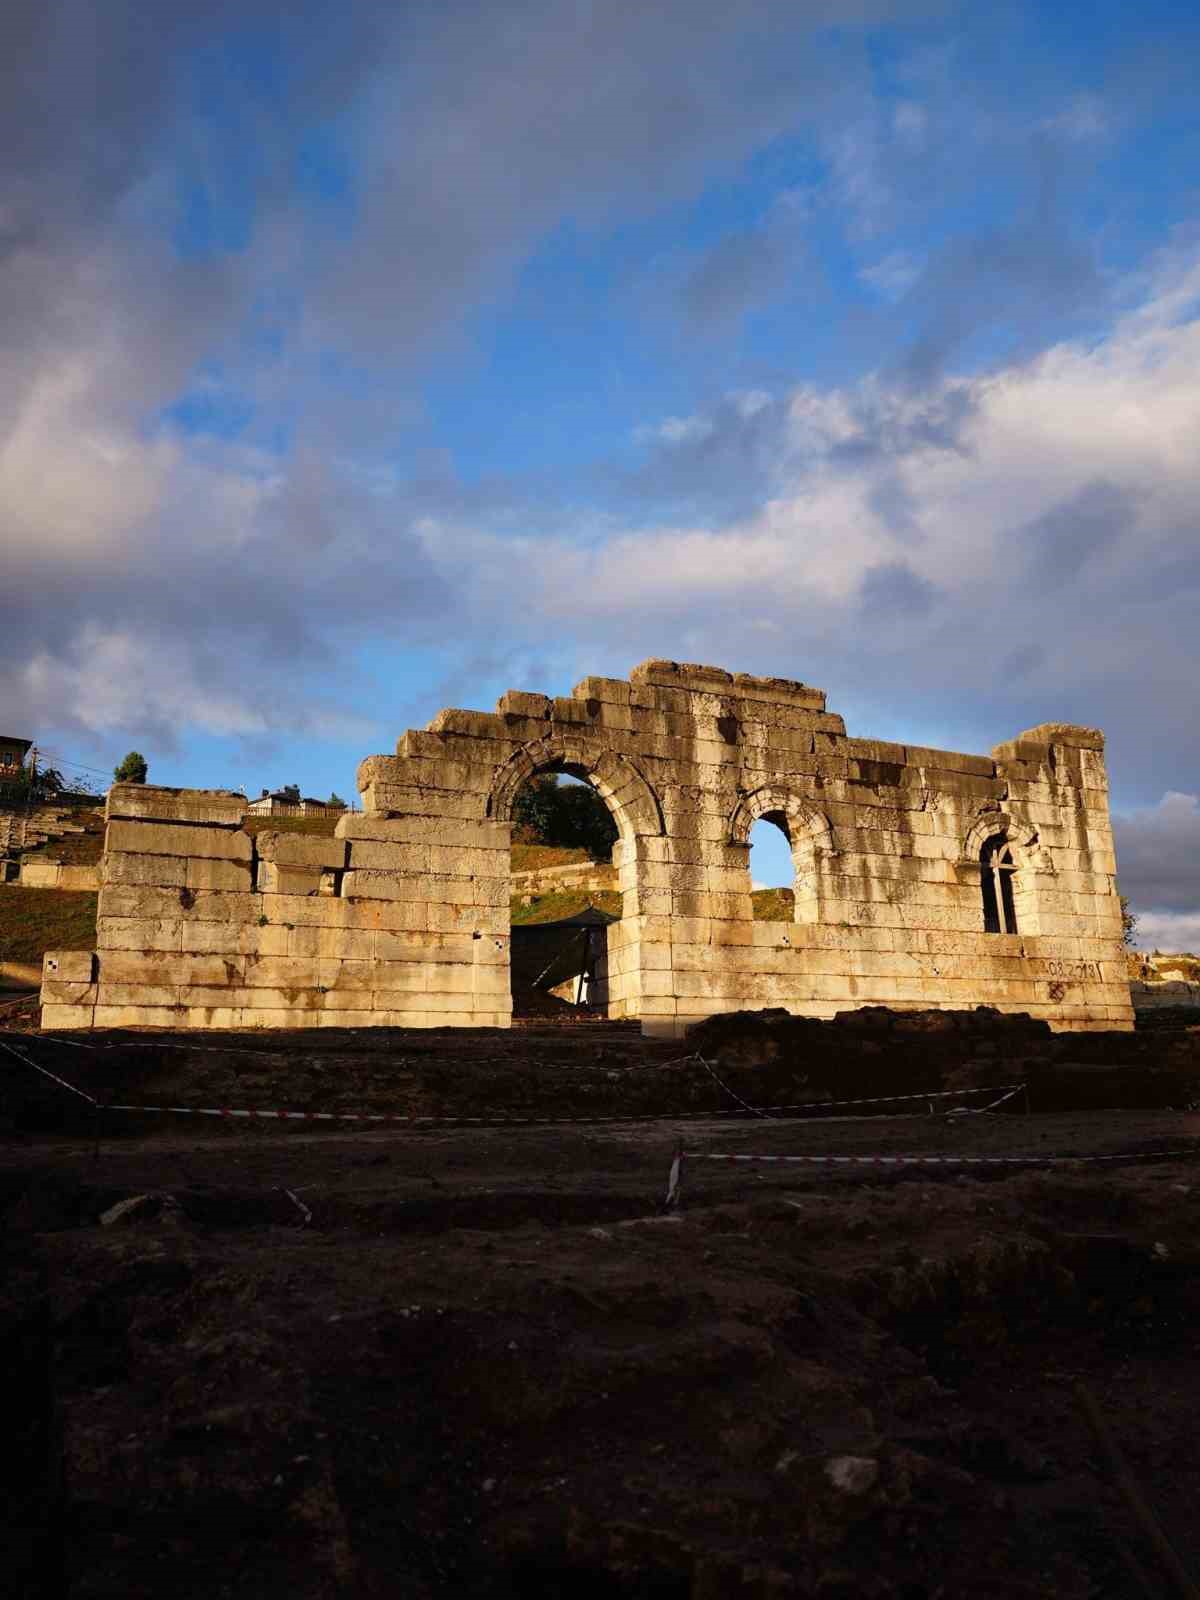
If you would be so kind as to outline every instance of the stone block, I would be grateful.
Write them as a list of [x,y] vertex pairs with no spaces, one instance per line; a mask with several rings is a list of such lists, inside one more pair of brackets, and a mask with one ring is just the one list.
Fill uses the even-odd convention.
[[41,1006],[41,1028],[46,1031],[63,1031],[83,1029],[89,1029],[95,1026],[94,1017],[94,1007],[83,1004],[69,1004],[52,1003]]
[[186,886],[189,890],[197,890],[242,893],[251,893],[255,887],[251,877],[252,865],[249,861],[220,860],[201,857],[191,857],[187,859]]
[[320,982],[320,963],[317,959],[267,956],[247,956],[243,962],[244,974],[242,981],[248,988],[276,988],[292,990],[315,990]]
[[425,902],[430,898],[423,890],[425,879],[422,875],[402,876],[396,872],[370,869],[351,869],[345,873],[342,883],[342,898],[359,899]]
[[271,861],[259,861],[256,889],[265,895],[311,896],[321,894],[326,885],[327,874],[323,869],[316,867],[293,867],[280,865]]
[[260,861],[274,862],[282,866],[339,870],[347,865],[347,846],[343,838],[292,833],[281,831],[265,831],[258,834],[256,842],[257,851]]
[[144,919],[107,917],[97,924],[97,947],[99,951],[135,951],[178,952],[182,950],[183,919],[178,917],[162,919]]
[[92,951],[49,951],[44,954],[42,967],[44,983],[48,981],[68,982],[88,984],[93,981],[95,973],[95,956]]
[[114,820],[109,822],[106,832],[106,851],[119,851],[144,855],[160,855],[174,857],[197,857],[249,861],[252,855],[252,842],[249,835],[239,830],[197,824],[189,825],[141,821]]
[[240,827],[249,807],[246,796],[233,791],[184,789],[153,785],[124,784],[115,784],[109,789],[106,802],[106,816],[110,819],[139,819],[164,822],[197,823],[234,828]]
[[[279,929],[287,941],[283,950],[262,950],[264,954],[284,954],[297,958],[317,958],[368,961],[373,957],[378,936],[373,930],[316,926],[318,925]],[[262,932],[272,932],[276,930],[266,929]]]
[[93,1007],[96,1003],[97,985],[93,983],[77,982],[63,982],[52,979],[43,979],[40,997],[43,1008],[48,1005]]
[[[188,862],[186,858],[121,852],[107,849],[102,859],[101,868],[102,889],[111,886],[137,887],[186,888]],[[134,828],[140,824],[128,824]]]
[[[206,1008],[190,1007],[180,1012],[183,1022],[179,1025],[189,1029],[231,1031],[258,1026],[284,1026],[288,1024],[273,1022],[265,1023],[248,1020],[249,1014],[241,1008],[225,1006]],[[269,1013],[272,1018],[282,1013]]]
[[295,935],[283,926],[260,926],[255,922],[246,923],[228,922],[196,922],[185,918],[182,929],[182,952],[230,955],[254,954],[283,956],[294,953],[290,942]]
[[150,1028],[170,1030],[186,1025],[186,1013],[177,1008],[134,1005],[126,1006],[97,1004],[93,1014],[93,1025],[97,1028]]
[[406,874],[424,874],[430,871],[431,845],[426,843],[395,843],[356,839],[350,843],[349,864],[353,872],[365,869]]
[[172,986],[186,984],[236,984],[242,981],[244,957],[197,953],[105,951],[99,961],[99,978],[102,983],[113,982]]
[[427,724],[428,732],[488,740],[503,739],[507,733],[502,714],[458,709],[444,709]]
[[117,982],[103,981],[97,986],[97,1003],[105,1006],[127,1008],[173,1008],[179,1004],[180,986],[172,985],[129,984]]
[[510,690],[502,695],[497,702],[497,712],[502,715],[542,720],[551,717],[552,703],[547,695]]

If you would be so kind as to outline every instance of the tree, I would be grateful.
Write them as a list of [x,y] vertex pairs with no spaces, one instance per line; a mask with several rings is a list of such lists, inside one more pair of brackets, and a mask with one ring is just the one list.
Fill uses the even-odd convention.
[[330,809],[346,809],[346,802],[336,792],[332,792],[326,804]]
[[1123,933],[1123,943],[1127,946],[1133,946],[1138,920],[1138,914],[1131,909],[1128,899],[1123,895],[1119,895]]
[[527,841],[565,848],[583,848],[596,860],[610,860],[612,846],[617,837],[617,829],[605,804],[590,786],[576,783],[560,784],[556,774],[546,774],[530,779],[517,794],[513,809],[513,822]]
[[114,770],[114,780],[118,783],[146,784],[149,767],[146,760],[137,750],[131,750]]

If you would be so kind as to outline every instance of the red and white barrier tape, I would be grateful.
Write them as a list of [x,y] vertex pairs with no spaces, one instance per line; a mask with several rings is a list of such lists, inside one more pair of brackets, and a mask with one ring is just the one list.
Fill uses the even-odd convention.
[[671,1163],[666,1198],[667,1209],[675,1208],[679,1201],[683,1160],[698,1160],[755,1163],[774,1163],[833,1166],[958,1166],[1033,1165],[1169,1159],[1175,1157],[1200,1155],[1200,1142],[1188,1147],[1149,1152],[1125,1152],[1109,1154],[1073,1154],[993,1156],[953,1155],[772,1155],[679,1151]]
[[[702,1056],[682,1057],[678,1061],[698,1060],[721,1089],[736,1101],[741,1111],[711,1110],[616,1115],[576,1118],[519,1117],[509,1116],[475,1117],[451,1115],[415,1116],[395,1113],[317,1112],[285,1110],[107,1104],[103,1109],[128,1113],[197,1115],[275,1121],[298,1120],[386,1122],[414,1125],[572,1125],[663,1121],[708,1120],[745,1114],[763,1117],[811,1110],[832,1111],[845,1107],[920,1100],[929,1101],[1003,1091],[1002,1098],[978,1110],[987,1112],[1020,1092],[1026,1085],[994,1085],[943,1091],[757,1107],[751,1105],[724,1084]],[[102,1105],[95,1098],[69,1084],[9,1045],[4,1046],[19,1059],[95,1106]],[[114,1046],[92,1046],[41,1035],[45,1039],[85,1049],[118,1048]]]

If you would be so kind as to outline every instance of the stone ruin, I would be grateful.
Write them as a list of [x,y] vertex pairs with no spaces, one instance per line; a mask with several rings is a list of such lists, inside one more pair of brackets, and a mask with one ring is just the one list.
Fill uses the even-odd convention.
[[[1102,1030],[1132,1027],[1101,732],[1075,725],[1044,723],[980,756],[850,737],[820,691],[798,682],[650,659],[622,679],[584,678],[568,699],[510,690],[492,713],[450,709],[400,739],[395,755],[368,756],[357,773],[364,811],[343,816],[333,838],[243,830],[245,797],[227,792],[116,784],[109,793],[96,952],[49,953],[42,988],[43,1027],[199,1029],[510,1026],[510,850],[514,799],[528,778],[563,771],[591,783],[608,805],[620,834],[614,852],[624,915],[608,928],[593,996],[610,1017],[640,1019],[644,1032],[675,1034],[712,1013],[770,1006],[817,1018],[868,1005],[903,1009],[993,1007],[1043,1018],[1055,1029]],[[765,818],[787,834],[795,869],[794,921],[755,921],[751,898],[749,830]]]

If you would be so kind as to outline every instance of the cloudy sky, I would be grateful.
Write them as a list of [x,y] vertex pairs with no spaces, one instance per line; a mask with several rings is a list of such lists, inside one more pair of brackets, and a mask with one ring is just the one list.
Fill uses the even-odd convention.
[[487,707],[509,685],[561,693],[586,672],[619,674],[650,654],[799,677],[822,686],[855,733],[978,750],[1049,718],[1106,729],[1123,875],[1150,945],[1200,947],[1200,626],[1200,12],[1185,2],[959,5],[943,0],[341,0],[8,0],[0,11],[0,675],[5,729],[101,771],[136,745],[160,782],[349,791],[356,762],[448,703]]

